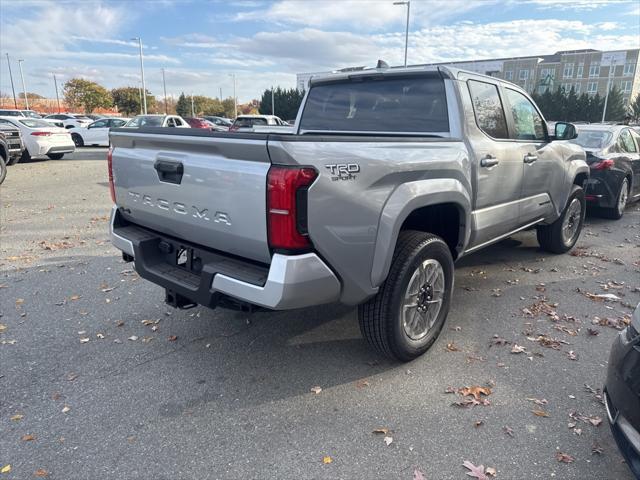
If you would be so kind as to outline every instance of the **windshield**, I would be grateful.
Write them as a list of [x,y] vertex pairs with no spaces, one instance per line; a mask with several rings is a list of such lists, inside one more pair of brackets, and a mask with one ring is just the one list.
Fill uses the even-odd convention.
[[129,121],[125,126],[128,127],[141,127],[145,126],[150,127],[161,127],[163,122],[164,117],[156,116],[140,116],[142,117],[137,117]]
[[19,122],[29,128],[40,128],[45,127],[49,128],[53,126],[52,125],[51,123],[43,120],[35,119],[20,119]]
[[267,125],[267,120],[263,118],[241,118],[241,117],[236,119],[235,124],[236,126],[241,127],[251,127],[255,125]]
[[0,116],[14,116],[21,117],[23,116],[22,112],[15,110],[0,110]]
[[571,142],[579,145],[586,149],[595,150],[599,150],[605,148],[611,141],[612,137],[612,133],[604,130],[586,130],[580,129],[577,131],[578,137],[571,140]]
[[42,118],[42,117],[35,112],[30,110],[23,110],[22,112],[24,115],[26,117],[39,119]]
[[311,88],[305,105],[300,124],[301,129],[321,131],[351,131],[412,133],[423,132],[449,132],[449,126],[444,81],[438,76],[414,76],[368,77],[355,77],[349,80],[318,84]]

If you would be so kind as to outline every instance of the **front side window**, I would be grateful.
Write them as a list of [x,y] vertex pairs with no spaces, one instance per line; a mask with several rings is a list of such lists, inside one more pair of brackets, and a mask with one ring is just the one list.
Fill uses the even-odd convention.
[[497,85],[471,80],[468,83],[469,89],[473,104],[476,121],[479,128],[488,135],[494,138],[508,138],[505,115],[502,103],[499,95]]
[[444,80],[440,76],[430,75],[412,76],[356,76],[349,79],[318,84],[311,87],[301,118],[301,130],[324,131],[410,133],[449,132],[449,124]]
[[108,120],[104,119],[95,122],[88,126],[89,129],[98,128],[104,128],[108,127]]
[[529,99],[519,92],[510,89],[506,89],[506,96],[511,107],[515,130],[515,138],[519,140],[546,140],[545,131],[543,125],[543,119]]
[[0,115],[5,116],[18,116],[18,117],[22,116],[22,113],[20,111],[16,110],[2,110],[1,112],[0,110]]
[[637,151],[634,141],[628,129],[624,129],[621,133],[619,137],[619,143],[620,147],[623,152],[632,153],[636,153]]
[[113,119],[115,120],[111,120],[111,127],[113,127],[115,128],[123,126],[126,122],[125,120],[117,119]]

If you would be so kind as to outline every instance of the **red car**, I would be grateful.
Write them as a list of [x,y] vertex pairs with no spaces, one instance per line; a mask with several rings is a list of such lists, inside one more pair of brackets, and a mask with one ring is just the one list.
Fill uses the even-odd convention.
[[207,129],[212,130],[212,125],[208,120],[201,118],[191,117],[184,118],[184,119],[192,128],[196,128]]

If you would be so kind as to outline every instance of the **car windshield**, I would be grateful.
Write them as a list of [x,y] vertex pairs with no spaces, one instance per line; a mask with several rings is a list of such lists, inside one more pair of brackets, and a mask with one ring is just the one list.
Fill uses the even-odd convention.
[[163,121],[164,117],[158,116],[141,116],[133,119],[128,122],[125,126],[130,127],[141,127],[145,126],[150,127],[158,127],[162,126]]
[[604,130],[592,130],[580,129],[577,131],[578,137],[570,141],[579,145],[586,149],[597,150],[602,149],[610,143],[612,138],[612,133]]
[[0,116],[16,116],[21,117],[23,116],[22,112],[15,110],[0,110]]
[[244,117],[246,118],[237,118],[235,122],[235,125],[239,127],[251,127],[255,125],[267,125],[267,120],[263,118],[257,117],[259,118]]
[[22,111],[22,112],[24,115],[26,117],[38,119],[43,118],[35,112],[34,111],[26,110]]
[[29,128],[40,128],[45,127],[49,128],[53,126],[52,125],[51,123],[43,120],[37,119],[20,119],[19,122]]
[[321,83],[313,86],[309,92],[299,127],[304,130],[357,132],[355,131],[408,133],[429,132],[449,132],[449,126],[444,82],[440,76],[433,75],[419,76],[414,75],[385,78],[378,76],[355,77],[351,79]]

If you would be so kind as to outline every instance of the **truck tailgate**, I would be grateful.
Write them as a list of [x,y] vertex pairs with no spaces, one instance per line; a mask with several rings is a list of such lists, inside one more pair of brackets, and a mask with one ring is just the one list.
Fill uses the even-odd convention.
[[267,264],[271,260],[267,236],[266,195],[267,174],[270,166],[266,135],[217,135],[206,132],[186,129],[165,134],[155,129],[118,129],[111,132],[113,176],[115,185],[116,203],[125,219],[131,222],[179,238],[188,238],[190,242]]

